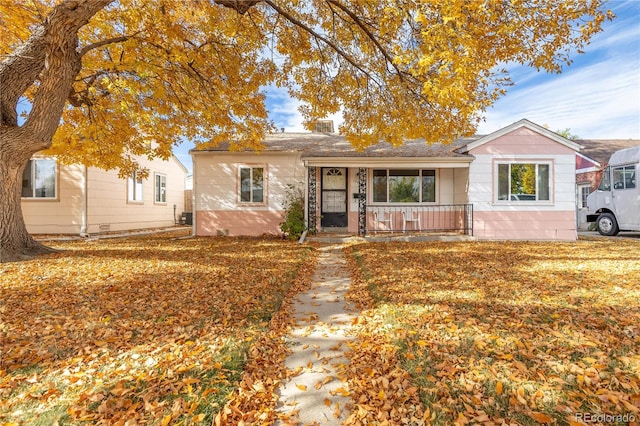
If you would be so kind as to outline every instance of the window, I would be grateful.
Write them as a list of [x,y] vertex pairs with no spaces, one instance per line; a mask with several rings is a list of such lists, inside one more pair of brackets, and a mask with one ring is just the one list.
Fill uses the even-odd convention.
[[143,188],[142,179],[138,176],[138,172],[134,172],[128,179],[128,201],[133,202],[143,202]]
[[155,203],[167,203],[166,196],[166,176],[159,174],[155,174]]
[[588,185],[580,185],[578,188],[579,192],[579,196],[578,203],[579,203],[578,208],[587,208],[587,198],[590,193],[590,186]]
[[611,167],[607,167],[603,173],[601,177],[601,180],[599,185],[598,190],[605,191],[610,191],[611,189],[610,168]]
[[636,188],[635,165],[626,165],[628,166],[614,167],[613,170],[613,188],[617,190],[618,189],[625,189]]
[[264,167],[240,167],[240,202],[247,203],[260,203],[264,202]]
[[550,164],[524,163],[503,163],[498,165],[498,201],[522,201],[526,202],[545,201],[550,201]]
[[403,169],[378,169],[373,171],[373,201],[384,203],[408,203],[435,202],[435,170]]
[[57,196],[56,190],[57,170],[56,160],[52,159],[30,159],[23,172],[22,187],[21,196],[25,198],[47,198],[51,199]]

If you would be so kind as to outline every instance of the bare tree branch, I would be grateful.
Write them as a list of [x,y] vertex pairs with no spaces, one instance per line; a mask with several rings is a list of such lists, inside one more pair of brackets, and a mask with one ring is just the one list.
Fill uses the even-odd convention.
[[124,36],[116,37],[99,41],[88,45],[82,48],[79,53],[80,57],[84,56],[88,52],[91,50],[110,44],[118,43],[126,41],[135,36],[135,34],[130,36]]
[[403,73],[397,66],[393,61],[393,58],[389,54],[383,47],[375,36],[355,13],[339,2],[335,0],[327,0],[328,3],[333,5],[337,7],[349,16],[352,20],[367,36],[374,44],[378,49],[388,63],[395,69],[396,73],[402,82],[404,80]]
[[370,73],[359,64],[346,52],[330,40],[315,31],[310,27],[294,17],[278,6],[271,0],[265,0],[263,1],[272,8],[279,14],[295,25],[312,35],[314,37],[320,40],[330,47],[339,55],[353,66],[364,74],[370,79],[374,80]]

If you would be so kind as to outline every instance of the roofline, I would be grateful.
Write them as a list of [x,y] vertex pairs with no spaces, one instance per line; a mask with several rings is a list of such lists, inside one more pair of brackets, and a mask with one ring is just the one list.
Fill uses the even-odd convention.
[[587,168],[576,169],[576,174],[580,174],[593,172],[597,172],[603,169],[599,168],[600,167],[589,167]]
[[598,167],[602,167],[602,165],[601,163],[586,155],[579,152],[577,152],[576,155],[588,161],[589,161]]
[[395,166],[410,167],[425,167],[426,165],[435,166],[442,168],[464,168],[475,159],[471,156],[465,157],[391,157],[387,156],[383,157],[308,157],[302,156],[302,160],[306,166],[320,166],[333,167],[337,166],[358,167],[378,167],[383,166],[387,168]]
[[584,147],[554,132],[523,118],[520,120],[496,131],[480,138],[466,145],[465,150],[469,151],[511,132],[516,129],[524,127],[541,134],[577,152]]
[[184,171],[187,175],[189,172],[189,171],[186,167],[179,159],[175,154],[171,154],[171,156],[178,164]]
[[300,151],[265,150],[243,150],[239,151],[219,150],[199,150],[193,149],[188,152],[193,156],[197,154],[199,155],[203,154],[230,155],[292,155],[301,155]]

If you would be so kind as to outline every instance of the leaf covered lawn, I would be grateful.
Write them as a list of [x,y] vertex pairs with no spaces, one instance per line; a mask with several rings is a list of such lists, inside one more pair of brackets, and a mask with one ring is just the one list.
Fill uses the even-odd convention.
[[[370,244],[356,245],[348,248],[355,281],[351,297],[360,302],[369,300],[360,319],[359,341],[352,347],[352,386],[356,402],[354,414],[362,413],[355,424],[368,424],[390,418],[383,405],[395,381],[409,395],[418,389],[423,411],[416,411],[413,402],[403,411],[417,413],[426,424],[586,424],[581,414],[610,414],[614,424],[626,424],[631,419],[640,420],[640,242],[619,239],[562,243],[447,242]],[[401,372],[391,372],[396,361],[410,374],[410,381],[404,381]],[[390,375],[381,379],[374,371],[388,371]],[[361,379],[367,371],[372,372],[367,380]]]
[[62,251],[30,261],[0,265],[1,306],[0,424],[160,424],[211,424],[237,388],[244,370],[261,350],[256,344],[267,335],[271,318],[278,311],[285,295],[313,264],[315,256],[310,248],[274,239],[173,239],[171,235],[161,234],[157,236],[50,244]]

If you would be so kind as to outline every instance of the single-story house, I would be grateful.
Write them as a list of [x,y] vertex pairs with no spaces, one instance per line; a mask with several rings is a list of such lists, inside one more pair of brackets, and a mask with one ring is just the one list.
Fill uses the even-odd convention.
[[587,213],[587,197],[591,192],[595,191],[600,181],[601,174],[606,167],[610,157],[616,151],[637,146],[640,146],[640,140],[634,139],[589,140],[587,138],[574,141],[581,145],[581,150],[576,156],[576,184],[578,229],[586,229],[590,226],[586,219]]
[[329,133],[277,133],[266,136],[264,151],[230,151],[228,143],[209,149],[191,150],[193,161],[194,235],[244,235],[277,234],[285,212],[286,192],[292,186],[298,186],[304,194],[308,229],[313,231],[334,228],[363,235],[385,232],[414,232],[451,231],[468,234],[480,239],[576,240],[577,236],[576,224],[575,169],[578,144],[528,120],[523,119],[489,135],[457,139],[451,144],[428,144],[423,140],[409,140],[397,149],[383,142],[358,153],[342,136]]
[[69,165],[60,164],[55,157],[35,155],[28,162],[23,175],[21,204],[27,230],[32,234],[78,234],[83,235],[106,232],[173,226],[181,217],[184,207],[185,179],[188,170],[173,156],[167,160],[138,158],[141,167],[149,171],[147,179],[141,179],[134,174],[127,179],[120,178],[115,170],[107,171],[77,164]]

